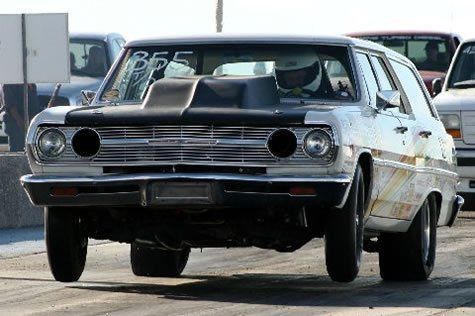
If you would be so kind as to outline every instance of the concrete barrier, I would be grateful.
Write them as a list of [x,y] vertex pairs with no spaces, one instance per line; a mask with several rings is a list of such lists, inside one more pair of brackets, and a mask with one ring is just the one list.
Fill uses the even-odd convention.
[[19,179],[21,176],[30,172],[27,160],[23,153],[2,153],[0,156],[0,229],[5,228],[13,228],[43,225],[43,212],[41,208],[33,207],[20,183]]

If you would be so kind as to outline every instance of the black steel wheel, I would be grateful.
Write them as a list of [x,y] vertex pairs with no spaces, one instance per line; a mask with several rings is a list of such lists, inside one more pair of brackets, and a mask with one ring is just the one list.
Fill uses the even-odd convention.
[[84,231],[80,216],[73,210],[69,208],[51,207],[45,208],[45,236],[47,253],[50,269],[56,281],[65,282],[73,282],[79,279],[84,269],[87,255],[88,238]]
[[356,169],[354,177],[348,197],[345,206],[341,209],[336,209],[331,211],[326,225],[325,236],[325,248],[326,264],[327,270],[332,280],[340,282],[351,282],[357,277],[360,267],[363,248],[364,218],[365,195],[363,174],[361,166],[359,164]]

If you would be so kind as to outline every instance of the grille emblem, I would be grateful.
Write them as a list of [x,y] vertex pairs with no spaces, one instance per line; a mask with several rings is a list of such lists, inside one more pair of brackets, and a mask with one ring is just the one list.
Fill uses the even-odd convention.
[[219,140],[199,139],[168,139],[164,138],[166,139],[156,139],[148,140],[148,144],[149,146],[153,146],[170,145],[170,144],[177,145],[183,145],[190,144],[194,145],[213,146],[219,144]]

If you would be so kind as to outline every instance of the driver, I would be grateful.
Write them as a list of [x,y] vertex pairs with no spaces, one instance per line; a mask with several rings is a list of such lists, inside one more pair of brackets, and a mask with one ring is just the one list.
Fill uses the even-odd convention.
[[276,79],[279,87],[279,94],[283,97],[316,97],[322,81],[322,66],[319,57],[312,51],[307,51],[302,54],[288,54],[280,56],[276,61],[275,66]]
[[439,46],[437,42],[435,41],[430,41],[426,44],[425,48],[426,58],[420,65],[420,69],[424,70],[433,71],[444,71],[444,68],[442,63],[440,62],[439,57]]

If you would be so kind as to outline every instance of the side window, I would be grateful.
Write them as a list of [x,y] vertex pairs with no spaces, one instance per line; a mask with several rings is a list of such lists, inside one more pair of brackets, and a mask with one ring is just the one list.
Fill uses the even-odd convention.
[[405,93],[409,101],[411,107],[416,117],[419,118],[431,116],[434,116],[429,103],[422,89],[421,84],[413,70],[407,66],[398,62],[391,60],[390,62],[394,69],[401,83]]
[[371,60],[372,62],[379,81],[380,87],[382,91],[387,90],[395,90],[395,86],[390,75],[388,70],[382,59],[382,58],[375,56],[371,56]]
[[357,58],[362,70],[369,94],[370,102],[371,105],[375,106],[376,104],[376,95],[379,90],[378,84],[374,73],[370,63],[367,55],[363,53],[357,53]]

